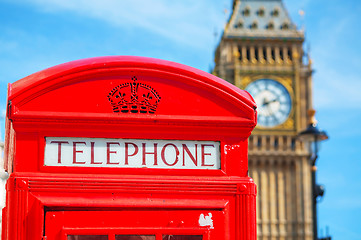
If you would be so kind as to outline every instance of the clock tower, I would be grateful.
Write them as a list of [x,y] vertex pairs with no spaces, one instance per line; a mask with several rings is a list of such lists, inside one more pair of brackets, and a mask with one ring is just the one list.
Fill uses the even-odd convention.
[[242,89],[246,89],[254,98],[258,107],[258,123],[249,140],[249,173],[258,186],[257,207],[257,225],[258,239],[284,239],[311,240],[313,235],[312,222],[312,205],[311,176],[309,156],[304,146],[297,138],[297,134],[307,126],[307,110],[312,108],[312,76],[311,62],[303,50],[304,34],[302,30],[298,30],[289,17],[282,0],[233,0],[233,10],[215,54],[215,67],[213,73]]

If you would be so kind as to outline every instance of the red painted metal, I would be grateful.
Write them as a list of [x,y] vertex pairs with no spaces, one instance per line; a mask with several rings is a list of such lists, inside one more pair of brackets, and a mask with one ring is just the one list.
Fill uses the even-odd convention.
[[[34,74],[9,85],[5,148],[5,168],[10,174],[7,186],[7,200],[3,215],[3,240],[43,239],[52,240],[64,240],[73,235],[105,235],[110,239],[115,239],[124,234],[155,235],[157,240],[174,235],[183,240],[192,235],[201,236],[203,240],[222,239],[256,239],[255,210],[256,187],[252,179],[248,177],[247,140],[256,123],[255,103],[248,93],[212,75],[184,65],[155,59],[138,57],[102,57],[76,61],[56,66]],[[109,138],[124,139],[145,139],[215,141],[220,141],[221,168],[216,170],[188,169],[57,167],[44,165],[45,137]],[[124,91],[133,91],[132,84],[137,84],[137,107],[132,114],[132,105],[121,105],[113,96]],[[202,226],[200,221],[207,216],[212,218],[213,225]],[[127,103],[134,101],[126,99]]]

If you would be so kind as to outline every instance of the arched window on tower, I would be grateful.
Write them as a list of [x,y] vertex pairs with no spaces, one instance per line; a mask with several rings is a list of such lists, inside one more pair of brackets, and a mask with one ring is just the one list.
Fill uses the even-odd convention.
[[271,16],[276,17],[280,16],[279,15],[280,10],[279,9],[277,6],[275,9],[271,11]]
[[250,47],[247,47],[246,50],[246,57],[249,62],[251,60]]
[[275,60],[275,49],[273,48],[271,48],[271,58],[274,62]]
[[256,61],[259,61],[260,60],[259,55],[259,48],[257,47],[256,46],[254,52],[255,50],[255,57]]
[[289,29],[289,23],[286,22],[282,24],[281,27],[282,30],[285,30]]
[[267,58],[267,50],[264,46],[262,49],[263,53],[263,59],[266,60],[267,60],[268,56]]
[[239,46],[238,47],[239,58],[237,59],[242,60],[244,56],[242,54],[242,48],[243,47]]
[[242,13],[243,13],[244,16],[249,16],[250,14],[250,7],[248,6],[246,6]]
[[266,27],[268,30],[273,30],[274,28],[274,23],[273,22],[269,22]]
[[279,141],[277,137],[274,139],[274,149],[277,150],[278,150],[279,145]]
[[281,60],[284,61],[285,57],[284,54],[285,54],[283,50],[281,48],[280,51],[279,55]]
[[260,8],[257,12],[257,15],[261,17],[263,17],[265,14],[265,9],[263,6],[261,7]]
[[292,138],[291,143],[291,147],[290,145],[291,150],[295,150],[296,146],[296,142],[295,138]]
[[289,47],[287,50],[288,59],[292,61],[293,60],[292,51]]
[[257,142],[257,147],[260,148],[261,148],[262,144],[261,137],[258,137]]
[[251,49],[252,48],[248,47],[246,49],[246,57],[248,61],[251,61]]
[[243,20],[239,20],[235,25],[235,28],[239,28],[239,29],[243,28],[244,25]]
[[257,29],[258,28],[258,24],[257,21],[255,21],[250,25],[250,29]]

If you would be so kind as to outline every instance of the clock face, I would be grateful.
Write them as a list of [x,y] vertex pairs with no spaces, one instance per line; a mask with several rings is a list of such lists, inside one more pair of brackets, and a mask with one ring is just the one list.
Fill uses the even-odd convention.
[[282,84],[277,81],[270,79],[259,79],[247,85],[246,89],[254,98],[257,105],[258,111],[258,125],[262,127],[270,128],[281,124],[286,121],[291,111],[292,104],[290,95],[286,88]]

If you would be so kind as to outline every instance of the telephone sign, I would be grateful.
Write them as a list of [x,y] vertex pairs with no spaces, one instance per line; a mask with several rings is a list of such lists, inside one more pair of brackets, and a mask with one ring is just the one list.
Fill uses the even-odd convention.
[[95,167],[132,168],[154,168],[177,169],[220,169],[220,143],[208,141],[190,141],[168,140],[149,140],[127,139],[82,138],[60,138],[46,137],[44,164],[46,166]]

